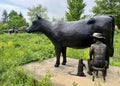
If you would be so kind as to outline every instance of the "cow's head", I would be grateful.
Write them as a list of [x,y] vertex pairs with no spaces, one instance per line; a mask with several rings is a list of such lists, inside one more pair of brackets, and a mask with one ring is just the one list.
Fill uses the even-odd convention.
[[31,26],[26,29],[28,30],[25,30],[29,33],[34,32],[41,32],[42,30],[43,27],[44,29],[44,24],[45,26],[43,19],[37,15],[34,21],[33,21]]

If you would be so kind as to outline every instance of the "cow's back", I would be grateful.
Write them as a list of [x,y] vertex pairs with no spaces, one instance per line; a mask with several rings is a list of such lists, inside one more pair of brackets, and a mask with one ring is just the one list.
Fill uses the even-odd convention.
[[[88,19],[76,21],[68,22],[58,22],[58,25],[57,23],[55,28],[54,26],[54,31],[57,37],[58,40],[59,38],[59,42],[64,46],[83,48],[88,47],[90,46],[92,42],[92,38],[91,36],[94,32],[98,32],[102,33],[107,37],[105,38],[110,39],[111,35],[111,18],[108,16],[96,16],[96,17]],[[106,40],[109,41],[111,40]]]
[[58,27],[54,29],[56,36],[57,34],[57,38],[58,38],[60,43],[64,46],[66,46],[74,48],[82,48],[89,47],[91,43],[91,36],[90,38],[91,32],[90,34],[91,30],[90,32],[92,25],[87,25],[86,21],[85,20],[81,20],[79,21],[65,22],[61,22],[57,24],[59,25],[55,27]]

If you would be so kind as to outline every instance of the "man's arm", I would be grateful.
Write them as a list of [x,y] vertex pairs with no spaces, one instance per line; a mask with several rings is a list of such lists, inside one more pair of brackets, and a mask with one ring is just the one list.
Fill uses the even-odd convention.
[[91,45],[90,50],[89,57],[90,55],[90,60],[92,60],[92,56],[94,52],[94,47],[95,46]]

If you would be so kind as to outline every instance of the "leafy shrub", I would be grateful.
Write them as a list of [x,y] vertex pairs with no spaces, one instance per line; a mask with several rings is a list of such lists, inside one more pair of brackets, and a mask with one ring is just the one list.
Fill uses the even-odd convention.
[[44,77],[40,78],[39,83],[41,83],[37,86],[53,86],[53,85],[50,79],[51,79],[51,74],[46,74]]
[[12,68],[7,71],[2,75],[2,79],[5,83],[2,84],[5,86],[53,86],[50,80],[51,76],[50,78],[50,75],[47,75],[41,78],[40,81],[35,80],[31,74],[27,71],[24,71],[22,67],[15,67],[13,68]]
[[15,25],[17,29],[21,27],[22,26],[28,25],[27,24],[27,23],[25,19],[20,17],[21,16],[19,16],[15,15],[17,16],[12,16],[8,21],[9,28],[11,28]]
[[8,25],[6,24],[4,24],[0,23],[0,30],[3,30],[8,29]]

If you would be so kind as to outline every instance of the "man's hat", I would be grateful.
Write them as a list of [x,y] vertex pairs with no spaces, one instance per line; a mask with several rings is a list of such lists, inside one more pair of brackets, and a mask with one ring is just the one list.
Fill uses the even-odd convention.
[[101,39],[103,39],[101,38],[105,39],[105,37],[102,37],[104,36],[100,33],[93,33],[92,37],[98,38]]

